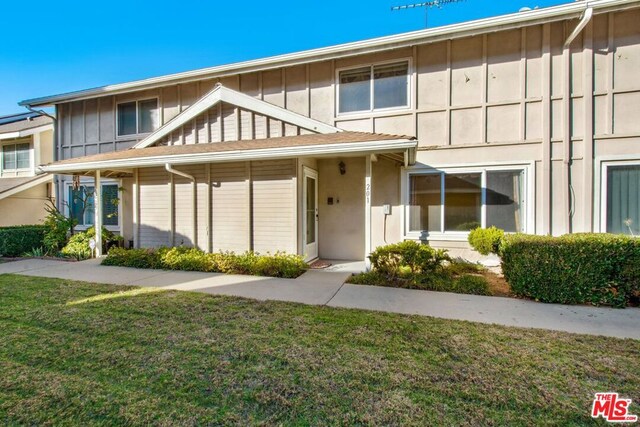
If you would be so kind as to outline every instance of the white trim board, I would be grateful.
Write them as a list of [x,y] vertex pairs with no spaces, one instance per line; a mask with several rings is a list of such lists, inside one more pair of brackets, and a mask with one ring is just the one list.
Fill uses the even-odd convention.
[[61,173],[71,173],[95,170],[107,170],[145,167],[164,166],[167,162],[176,165],[238,161],[290,158],[305,156],[340,155],[397,152],[417,148],[417,140],[400,139],[398,140],[370,141],[347,143],[340,143],[305,146],[296,146],[290,147],[231,151],[169,155],[164,155],[135,158],[46,165],[39,168],[42,172]]
[[32,135],[54,129],[52,124],[48,124],[46,125],[40,126],[33,128],[27,129],[20,131],[4,133],[0,133],[0,140],[11,139],[16,138],[20,138]]
[[338,128],[285,109],[228,88],[218,83],[214,88],[185,110],[132,147],[136,149],[149,147],[164,137],[219,103],[224,102],[259,114],[277,119],[317,133],[333,133],[343,131]]

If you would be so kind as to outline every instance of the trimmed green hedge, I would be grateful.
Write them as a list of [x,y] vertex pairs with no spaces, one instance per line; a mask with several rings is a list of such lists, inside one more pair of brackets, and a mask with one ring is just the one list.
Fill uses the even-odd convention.
[[609,305],[620,307],[626,306],[631,298],[640,292],[640,240],[620,235],[598,234],[583,233],[555,237],[518,234],[506,236],[501,248],[502,268],[505,277],[515,294],[549,303]]
[[468,242],[476,251],[483,255],[487,255],[491,253],[499,254],[502,243],[505,235],[504,231],[494,226],[487,228],[476,228],[471,231],[468,236]]
[[44,236],[46,231],[46,227],[42,225],[26,225],[22,226],[4,227],[0,228],[0,256],[13,257],[21,256],[25,253],[44,246]]
[[230,252],[207,253],[195,248],[182,247],[149,249],[126,249],[114,247],[110,249],[106,258],[102,261],[102,265],[122,266],[140,268],[151,268],[192,271],[213,272],[232,274],[240,274],[287,278],[296,278],[309,269],[302,256],[279,252],[263,255],[252,252],[237,254]]

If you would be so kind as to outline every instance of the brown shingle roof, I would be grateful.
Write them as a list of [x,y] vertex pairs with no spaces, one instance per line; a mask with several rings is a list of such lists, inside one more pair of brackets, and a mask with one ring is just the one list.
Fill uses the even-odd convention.
[[281,137],[262,139],[181,145],[167,146],[159,146],[119,151],[69,159],[53,163],[55,165],[65,165],[69,164],[99,162],[114,160],[125,160],[163,156],[169,156],[189,154],[218,153],[236,151],[245,151],[269,149],[337,144],[367,142],[401,140],[412,140],[414,137],[362,132],[352,132],[347,131],[325,134],[313,134]]
[[40,116],[29,119],[31,120],[26,119],[0,125],[0,134],[18,132],[42,126],[53,123],[53,121],[51,118],[44,116]]

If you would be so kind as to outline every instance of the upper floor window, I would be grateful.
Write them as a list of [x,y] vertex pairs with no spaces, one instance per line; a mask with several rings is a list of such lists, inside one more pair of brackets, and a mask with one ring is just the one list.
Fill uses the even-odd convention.
[[409,61],[381,64],[341,71],[339,74],[338,113],[363,112],[389,108],[408,107],[409,94]]
[[158,99],[151,99],[121,103],[117,105],[117,124],[118,136],[141,134],[153,132],[158,126]]
[[30,150],[29,143],[23,143],[19,144],[3,145],[3,170],[28,169],[31,167],[30,156]]

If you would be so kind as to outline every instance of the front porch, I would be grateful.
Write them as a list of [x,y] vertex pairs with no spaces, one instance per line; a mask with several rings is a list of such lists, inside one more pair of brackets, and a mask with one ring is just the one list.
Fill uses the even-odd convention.
[[[42,168],[50,172],[90,176],[96,180],[94,188],[100,188],[100,181],[106,177],[120,179],[124,202],[121,212],[121,229],[130,229],[134,247],[193,246],[208,252],[226,251],[241,252],[249,250],[262,253],[279,251],[304,255],[307,260],[321,259],[363,261],[372,248],[387,241],[397,241],[400,237],[399,181],[401,168],[417,142],[405,138],[388,135],[341,132],[333,134],[293,136],[252,141],[232,141],[223,143],[151,147],[104,154],[60,162]],[[100,194],[95,195],[95,224],[101,226],[103,215]]]

